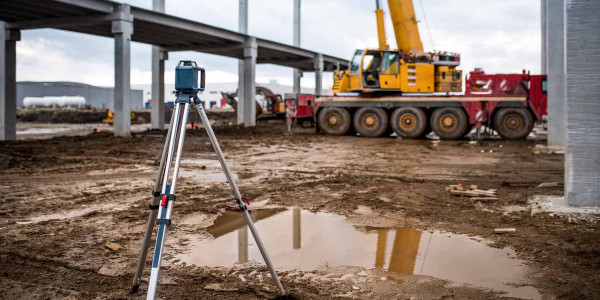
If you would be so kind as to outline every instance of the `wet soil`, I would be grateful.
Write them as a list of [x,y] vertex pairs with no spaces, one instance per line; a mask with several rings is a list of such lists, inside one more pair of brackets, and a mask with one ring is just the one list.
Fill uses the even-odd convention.
[[[537,151],[535,145],[544,141],[408,141],[392,138],[372,139],[315,135],[311,129],[297,129],[293,135],[284,134],[284,124],[262,124],[249,130],[220,124],[214,128],[238,181],[240,188],[257,209],[297,207],[313,213],[327,213],[345,217],[345,222],[363,228],[404,228],[421,232],[447,232],[489,240],[492,247],[509,251],[524,263],[527,272],[522,283],[507,283],[513,285],[532,286],[546,298],[589,299],[600,297],[600,223],[587,221],[506,207],[525,206],[528,198],[539,194],[562,195],[562,185],[536,188],[542,182],[563,182],[563,155]],[[145,131],[128,138],[116,138],[106,132],[78,136],[0,143],[0,293],[7,298],[144,298],[149,274],[148,263],[139,293],[132,296],[129,292],[148,212],[147,208],[166,131]],[[236,263],[225,266],[195,264],[180,257],[198,241],[213,239],[214,220],[232,209],[232,198],[225,182],[215,174],[212,148],[203,130],[189,131],[186,139],[182,175],[179,182],[171,229],[167,239],[158,295],[163,298],[251,299],[277,297],[265,266],[257,262]],[[291,298],[316,299],[340,297],[345,298],[407,299],[413,297],[425,299],[458,298],[485,299],[506,296],[506,292],[425,273],[416,273],[346,263],[299,270],[280,270],[281,279]],[[466,198],[450,196],[443,188],[459,182],[485,189],[497,189],[498,201],[475,203]],[[494,227],[516,227],[516,234],[494,235]]]

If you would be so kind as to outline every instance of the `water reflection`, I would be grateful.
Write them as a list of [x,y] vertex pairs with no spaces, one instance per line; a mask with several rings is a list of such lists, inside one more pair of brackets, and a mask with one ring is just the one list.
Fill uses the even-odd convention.
[[[273,210],[253,210],[251,215],[275,266],[282,271],[295,269],[307,271],[316,269],[325,265],[344,266],[376,267],[384,270],[409,274],[426,275],[455,282],[464,283],[508,292],[509,297],[540,298],[540,294],[532,286],[523,286],[523,280],[528,270],[521,261],[514,258],[514,252],[510,250],[490,248],[486,243],[476,241],[467,236],[435,232],[423,232],[408,228],[381,228],[353,226],[345,221],[345,217],[326,213],[314,213],[298,209],[277,209]],[[263,262],[260,253],[247,229],[243,215],[238,212],[226,212],[215,220],[214,224],[206,229],[215,238],[192,242],[189,253],[178,254],[177,258],[184,262],[200,265],[217,266],[230,266],[237,262],[243,263],[252,260]]]

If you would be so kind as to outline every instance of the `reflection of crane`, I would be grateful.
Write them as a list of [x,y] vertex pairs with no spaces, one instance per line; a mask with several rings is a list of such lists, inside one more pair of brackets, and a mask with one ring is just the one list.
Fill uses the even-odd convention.
[[[388,271],[399,272],[407,274],[413,274],[419,248],[421,232],[411,228],[397,228],[399,229],[394,229],[395,235],[387,269]],[[390,229],[382,229],[370,230],[365,227],[365,232],[368,233],[377,232],[377,245],[375,263],[376,268],[386,269],[385,268],[388,232],[393,231]]]
[[394,50],[389,49],[386,38],[384,22],[384,16],[380,0],[376,0],[376,15],[379,47],[375,49],[357,49],[348,70],[339,70],[335,71],[333,93],[352,92],[366,93],[373,92],[414,93],[453,92],[460,92],[462,88],[462,73],[455,68],[460,64],[460,55],[443,52],[424,52],[418,28],[412,0],[388,0],[388,4],[398,49]]

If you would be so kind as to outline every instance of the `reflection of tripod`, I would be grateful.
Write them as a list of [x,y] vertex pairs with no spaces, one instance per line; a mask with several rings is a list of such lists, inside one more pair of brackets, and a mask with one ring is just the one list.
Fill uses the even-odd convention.
[[[196,67],[194,62],[188,61],[183,61],[176,67],[176,83],[177,97],[173,114],[162,153],[159,170],[152,195],[153,199],[150,205],[150,213],[132,289],[133,294],[138,290],[153,230],[154,224],[158,224],[158,230],[148,290],[146,299],[154,299],[157,287],[165,237],[168,228],[171,223],[171,215],[175,197],[175,192],[190,105],[194,104],[206,129],[208,135],[239,208],[244,214],[248,225],[267,266],[279,291],[283,295],[284,291],[282,286],[264,247],[247,209],[247,200],[241,195],[228,167],[218,142],[205,112],[201,101],[197,96],[197,92],[204,90],[204,69]],[[176,151],[175,162],[172,177],[170,174],[173,156]]]

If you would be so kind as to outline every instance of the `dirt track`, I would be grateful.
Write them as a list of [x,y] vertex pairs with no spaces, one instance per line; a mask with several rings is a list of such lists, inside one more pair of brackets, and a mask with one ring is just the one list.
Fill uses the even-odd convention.
[[[535,141],[511,142],[490,140],[477,143],[472,142],[406,141],[392,138],[370,139],[354,137],[332,137],[315,135],[308,128],[286,136],[282,124],[263,124],[253,129],[217,127],[216,132],[239,180],[241,190],[251,199],[273,207],[299,206],[304,209],[345,215],[351,223],[362,226],[405,227],[476,235],[493,241],[493,247],[510,247],[529,264],[531,284],[547,297],[587,299],[600,297],[600,224],[521,211],[506,212],[506,206],[522,206],[534,194],[560,195],[562,186],[535,189],[541,182],[563,182],[563,155],[535,152]],[[7,298],[127,298],[147,216],[147,205],[165,132],[147,131],[129,138],[115,138],[109,133],[96,133],[81,137],[60,137],[46,140],[0,143],[1,208],[0,233],[0,293]],[[293,297],[317,299],[338,296],[360,298],[493,298],[502,294],[480,288],[453,284],[443,280],[421,275],[394,274],[395,280],[378,280],[390,275],[380,270],[368,269],[366,279],[358,280],[363,267],[332,267],[308,272],[282,272],[283,284]],[[248,264],[225,267],[202,267],[177,263],[167,254],[158,295],[167,298],[269,298],[277,296],[265,269]],[[224,182],[203,182],[183,174],[178,187],[172,235],[166,249],[177,247],[177,241],[189,234],[207,237],[206,229],[218,215],[227,209],[231,197]],[[449,195],[443,188],[458,182],[498,190],[499,202],[480,204]],[[214,159],[211,147],[202,131],[189,131],[184,152],[184,159]],[[494,235],[493,230],[499,227],[516,227],[518,233],[510,235]],[[104,246],[109,241],[123,247],[115,251]],[[147,282],[143,281],[141,293],[133,298],[143,298]],[[183,169],[193,170],[198,165],[182,164]],[[343,280],[325,279],[352,274]],[[150,275],[147,267],[144,280]]]

